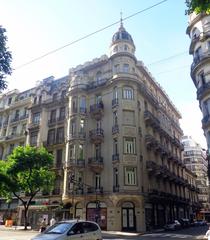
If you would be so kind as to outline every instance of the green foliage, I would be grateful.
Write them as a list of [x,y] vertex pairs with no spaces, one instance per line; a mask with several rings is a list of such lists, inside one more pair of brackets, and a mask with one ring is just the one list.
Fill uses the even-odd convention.
[[7,39],[6,34],[5,36],[6,30],[1,25],[0,28],[0,90],[3,90],[7,88],[7,83],[5,80],[5,76],[7,75],[11,75],[12,71],[12,69],[10,65],[12,60],[12,56],[10,51],[8,51],[8,49],[6,45]]
[[186,14],[190,15],[193,11],[194,12],[198,14],[202,12],[205,12],[206,14],[210,14],[210,0],[186,0],[186,5],[188,9],[186,10]]
[[[24,207],[25,211],[25,229],[27,229],[27,214],[28,208],[32,200],[39,191],[45,191],[49,192],[53,188],[55,177],[55,173],[51,170],[53,166],[53,156],[47,152],[46,148],[39,148],[27,146],[25,147],[19,146],[13,150],[12,154],[8,156],[7,161],[0,160],[0,196],[9,199],[13,196],[16,196],[22,203]],[[27,199],[20,193],[22,192],[27,193]]]

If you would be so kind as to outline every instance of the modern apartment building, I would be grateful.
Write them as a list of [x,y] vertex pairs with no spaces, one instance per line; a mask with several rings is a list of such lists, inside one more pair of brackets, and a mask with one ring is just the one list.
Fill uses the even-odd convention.
[[193,62],[191,66],[191,76],[197,90],[197,98],[199,102],[200,108],[203,114],[202,125],[207,142],[208,148],[208,152],[210,148],[210,73],[209,75],[210,67],[210,16],[203,13],[197,15],[194,13],[192,13],[189,18],[189,24],[187,28],[187,33],[191,39],[191,43],[190,45],[189,52],[193,57]]
[[202,149],[200,145],[193,140],[190,136],[183,136],[182,141],[182,142],[184,146],[184,162],[185,166],[197,176],[196,183],[197,186],[199,190],[198,197],[199,202],[202,203],[202,208],[199,213],[199,216],[201,216],[207,220],[210,220],[209,201],[209,188],[207,172],[208,170],[208,162],[206,156],[206,150]]
[[[42,81],[33,91],[28,109],[28,119],[26,143],[35,146],[45,146],[55,157],[54,167],[57,174],[54,191],[50,193],[39,193],[29,211],[30,224],[34,224],[42,214],[49,217],[53,214],[58,218],[79,217],[97,221],[103,229],[112,230],[135,231],[144,231],[148,228],[162,227],[167,221],[183,217],[192,219],[199,210],[198,195],[195,174],[184,166],[182,155],[183,146],[180,140],[183,134],[179,124],[180,114],[164,91],[151,75],[143,63],[136,58],[134,41],[121,22],[120,28],[112,37],[109,56],[105,55],[69,70],[69,75],[63,78],[55,80],[51,77]],[[19,205],[19,218],[21,219],[22,209]]]

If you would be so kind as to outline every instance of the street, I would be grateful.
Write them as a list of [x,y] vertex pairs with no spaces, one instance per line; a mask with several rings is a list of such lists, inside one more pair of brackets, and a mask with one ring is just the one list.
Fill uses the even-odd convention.
[[[109,232],[103,232],[103,240],[109,239],[126,240],[134,239],[149,240],[161,240],[165,239],[178,240],[183,239],[188,240],[199,239],[203,239],[203,237],[208,228],[207,226],[202,226],[204,227],[193,227],[176,231],[174,232],[166,232],[150,233],[142,235],[133,233]],[[0,240],[29,240],[34,236],[38,234],[38,232],[36,231],[28,231],[11,229],[7,229],[1,226],[0,231]]]

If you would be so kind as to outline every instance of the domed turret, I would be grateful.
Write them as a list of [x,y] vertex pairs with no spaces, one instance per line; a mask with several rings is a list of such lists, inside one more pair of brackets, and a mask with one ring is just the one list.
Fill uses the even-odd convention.
[[131,36],[125,29],[122,22],[122,20],[121,18],[121,23],[119,28],[117,32],[113,35],[112,40],[112,42],[110,48],[110,56],[111,56],[117,53],[129,53],[133,55],[135,54],[135,46],[133,40]]

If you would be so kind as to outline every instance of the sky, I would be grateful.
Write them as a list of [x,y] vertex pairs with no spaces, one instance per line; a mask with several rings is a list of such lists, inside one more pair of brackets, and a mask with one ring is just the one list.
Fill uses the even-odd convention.
[[[143,61],[155,79],[163,88],[169,97],[182,115],[180,122],[182,128],[185,135],[189,135],[204,148],[206,148],[206,142],[201,125],[202,116],[196,96],[196,89],[190,76],[190,66],[192,62],[192,57],[189,53],[190,38],[186,33],[186,29],[188,25],[188,16],[185,15],[185,0],[167,0],[152,8],[149,8],[162,0],[133,0],[129,1],[115,0],[108,0],[104,1],[92,0],[0,0],[1,11],[0,18],[0,23],[7,31],[8,40],[7,45],[12,53],[13,58],[12,67],[14,68],[12,75],[7,78],[9,90],[17,89],[23,91],[33,87],[41,80],[50,76],[58,78],[68,75],[69,69],[76,66],[109,53],[109,48],[113,34],[119,29],[119,23],[114,25],[73,44],[70,43],[87,35],[114,23],[120,21],[120,12],[122,12],[122,19],[126,18],[138,12],[140,13],[123,21],[124,26],[128,32],[132,35],[136,48],[136,54],[137,59]],[[33,60],[61,47],[62,49],[33,62]]]

